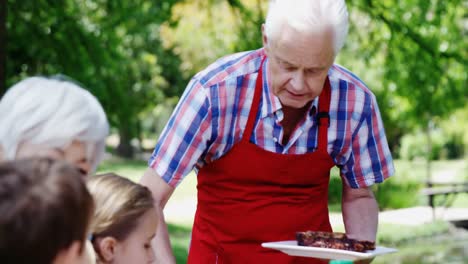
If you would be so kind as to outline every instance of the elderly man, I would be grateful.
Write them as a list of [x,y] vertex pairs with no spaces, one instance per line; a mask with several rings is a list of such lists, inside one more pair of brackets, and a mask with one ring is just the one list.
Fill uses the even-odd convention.
[[[261,248],[262,242],[294,239],[298,230],[332,231],[328,217],[328,188],[330,169],[338,165],[343,181],[343,217],[348,237],[375,241],[378,221],[378,206],[369,186],[381,182],[393,174],[392,160],[375,97],[362,81],[346,69],[333,62],[344,43],[348,27],[348,14],[344,0],[277,0],[270,3],[266,21],[262,28],[263,48],[224,57],[197,74],[189,84],[160,138],[149,162],[149,168],[140,181],[151,189],[159,206],[163,208],[175,188],[192,169],[196,169],[198,184],[198,203],[190,248],[188,263],[321,263],[320,260],[292,257],[277,251]],[[159,263],[174,263],[165,225],[161,223],[156,240]]]

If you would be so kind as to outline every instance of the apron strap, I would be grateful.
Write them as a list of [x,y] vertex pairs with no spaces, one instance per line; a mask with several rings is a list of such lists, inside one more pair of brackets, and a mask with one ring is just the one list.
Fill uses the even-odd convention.
[[266,56],[262,59],[261,63],[257,76],[255,90],[251,108],[248,119],[247,123],[242,140],[249,142],[250,139],[253,131],[253,129],[258,111],[260,103],[261,95],[263,87],[263,67]]
[[328,137],[327,132],[330,125],[330,120],[329,111],[331,96],[331,91],[330,84],[328,76],[325,81],[324,87],[319,97],[319,101],[318,112],[316,116],[319,128],[318,135],[318,150],[321,151],[327,152]]

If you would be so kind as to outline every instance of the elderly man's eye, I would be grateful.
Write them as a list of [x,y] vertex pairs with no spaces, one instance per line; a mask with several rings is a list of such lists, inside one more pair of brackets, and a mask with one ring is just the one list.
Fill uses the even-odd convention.
[[283,68],[288,71],[294,71],[298,69],[297,67],[289,65],[284,65]]

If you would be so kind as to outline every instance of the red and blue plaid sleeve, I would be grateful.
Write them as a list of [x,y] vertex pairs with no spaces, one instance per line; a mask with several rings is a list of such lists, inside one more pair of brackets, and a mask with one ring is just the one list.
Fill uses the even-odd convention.
[[391,153],[389,149],[382,121],[377,103],[373,95],[367,94],[370,103],[365,105],[361,121],[352,137],[351,146],[351,153],[348,160],[341,168],[341,172],[349,185],[353,188],[366,187],[383,181],[394,173],[394,168]]
[[173,112],[166,126],[162,132],[151,157],[148,162],[150,167],[156,171],[168,184],[174,187],[178,185],[181,181],[194,167],[200,157],[207,147],[207,143],[211,134],[211,126],[210,105],[206,90],[196,78],[191,80]]

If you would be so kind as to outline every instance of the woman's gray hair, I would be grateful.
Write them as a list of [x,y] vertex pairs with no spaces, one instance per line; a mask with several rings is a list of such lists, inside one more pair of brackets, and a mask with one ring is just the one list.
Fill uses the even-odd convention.
[[57,78],[31,77],[23,80],[11,87],[0,101],[0,146],[3,150],[4,158],[8,160],[14,159],[19,145],[24,142],[35,144],[43,144],[56,148],[65,148],[75,140],[80,141],[86,144],[87,157],[91,164],[94,171],[103,157],[105,146],[105,140],[109,132],[109,125],[104,110],[96,98],[89,92],[73,82]]
[[265,36],[273,41],[277,40],[279,34],[281,34],[283,26],[287,25],[300,32],[320,32],[326,30],[329,26],[333,31],[333,41],[335,57],[343,46],[348,32],[348,13],[345,1],[341,0],[271,0],[265,23]]

